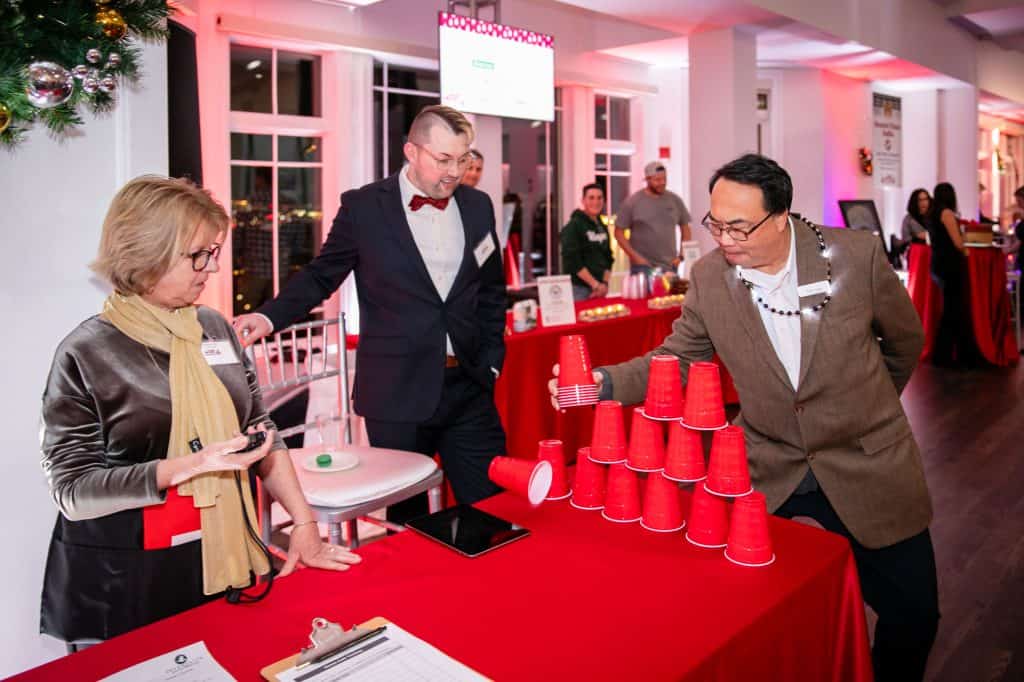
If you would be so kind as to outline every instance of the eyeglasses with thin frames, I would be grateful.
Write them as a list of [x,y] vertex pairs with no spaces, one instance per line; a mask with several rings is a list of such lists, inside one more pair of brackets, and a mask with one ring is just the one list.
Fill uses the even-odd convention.
[[452,167],[457,168],[460,172],[466,170],[474,157],[469,153],[457,158],[440,158],[423,145],[416,143],[411,143],[424,151],[434,160],[437,170],[442,171],[449,171]]
[[757,223],[751,226],[750,223],[743,221],[737,221],[730,224],[715,220],[711,216],[709,211],[702,220],[701,225],[710,232],[713,237],[718,238],[724,233],[728,235],[733,241],[740,242],[748,240],[751,234],[767,221],[774,214],[770,213]]
[[208,266],[211,259],[215,261],[219,258],[221,248],[221,244],[215,244],[212,248],[208,249],[204,248],[188,254],[182,254],[183,256],[191,259],[193,271],[198,272],[202,271]]

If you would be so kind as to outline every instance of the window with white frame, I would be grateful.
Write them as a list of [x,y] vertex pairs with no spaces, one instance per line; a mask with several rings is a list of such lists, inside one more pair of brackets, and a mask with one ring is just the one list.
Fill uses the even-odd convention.
[[404,163],[403,147],[407,132],[414,118],[423,107],[440,103],[440,86],[438,71],[401,66],[384,62],[375,62],[373,80],[375,146],[374,155],[374,175],[376,179],[382,179],[399,170]]
[[287,279],[317,256],[322,240],[323,216],[323,167],[322,154],[325,125],[321,109],[321,57],[311,54],[302,54],[273,48],[231,44],[231,99],[232,289],[233,311],[236,315],[250,312],[277,294]]
[[606,213],[613,216],[619,206],[630,195],[631,177],[631,163],[635,148],[630,139],[630,99],[596,92],[594,98],[595,132],[595,148],[594,170],[595,182],[603,187],[606,199]]

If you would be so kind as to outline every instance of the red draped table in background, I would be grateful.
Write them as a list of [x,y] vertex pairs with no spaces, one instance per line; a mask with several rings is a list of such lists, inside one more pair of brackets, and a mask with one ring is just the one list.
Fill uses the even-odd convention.
[[[972,248],[967,259],[967,295],[970,319],[976,344],[983,358],[991,364],[1002,367],[1018,364],[1019,357],[1015,344],[1015,334],[1012,326],[1010,297],[1007,289],[1005,256],[996,248]],[[929,275],[931,251],[928,245],[912,244],[909,251],[908,268],[908,290],[924,326],[926,340],[921,359],[930,360],[941,315],[942,303],[941,293]]]
[[689,546],[680,533],[658,534],[645,531],[637,524],[617,525],[559,502],[530,508],[526,502],[505,493],[478,506],[529,528],[533,535],[478,558],[468,559],[408,531],[361,548],[364,562],[345,574],[306,569],[276,582],[268,599],[255,605],[233,606],[219,600],[22,674],[17,680],[94,680],[158,655],[203,639],[215,659],[240,681],[256,681],[262,667],[296,652],[306,642],[312,618],[322,616],[349,626],[376,616],[384,617],[494,680],[634,680],[755,681],[824,680],[858,682],[872,679],[864,608],[852,553],[846,539],[811,527],[772,517],[769,522],[778,559],[772,566],[756,569],[733,566],[719,552]]
[[[589,444],[593,410],[589,408],[576,408],[560,414],[550,404],[547,384],[551,377],[551,369],[558,359],[559,337],[568,334],[581,334],[585,336],[594,367],[615,364],[646,353],[659,345],[671,332],[672,324],[681,312],[678,306],[669,309],[655,310],[648,308],[646,300],[596,299],[576,303],[577,311],[621,302],[630,309],[630,316],[599,321],[531,330],[506,336],[506,359],[495,392],[495,400],[507,434],[507,452],[513,456],[535,458],[538,440],[550,438],[560,438],[570,459],[574,458],[576,449]],[[727,374],[723,370],[723,390],[727,403],[737,402],[735,391]]]

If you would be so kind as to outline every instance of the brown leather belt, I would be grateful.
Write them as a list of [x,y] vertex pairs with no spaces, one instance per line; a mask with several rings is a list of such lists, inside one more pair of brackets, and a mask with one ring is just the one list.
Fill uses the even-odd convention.
[[445,368],[452,368],[460,366],[458,360],[455,356],[448,355],[447,354],[445,362]]

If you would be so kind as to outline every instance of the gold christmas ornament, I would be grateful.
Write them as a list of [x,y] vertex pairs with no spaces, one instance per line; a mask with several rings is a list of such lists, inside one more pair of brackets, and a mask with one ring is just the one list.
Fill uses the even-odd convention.
[[95,22],[100,25],[105,36],[113,40],[120,40],[127,34],[127,25],[121,14],[115,9],[102,9],[97,12]]
[[12,119],[10,108],[5,104],[0,101],[0,133],[6,130]]

